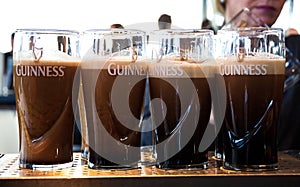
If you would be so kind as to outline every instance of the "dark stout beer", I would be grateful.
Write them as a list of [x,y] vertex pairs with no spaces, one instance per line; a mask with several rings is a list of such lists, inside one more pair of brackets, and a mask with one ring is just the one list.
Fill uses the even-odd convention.
[[72,162],[73,156],[73,138],[74,120],[72,104],[72,88],[74,76],[79,62],[74,61],[47,61],[41,60],[38,62],[28,61],[24,60],[14,64],[14,84],[16,97],[16,101],[19,123],[21,149],[20,152],[20,167],[29,168],[33,165],[54,165]]
[[[140,147],[141,143],[140,121],[142,112],[146,78],[146,66],[140,65],[140,63],[134,63],[130,61],[115,60],[111,59],[101,64],[106,64],[101,68],[100,62],[85,62],[82,69],[84,97],[86,106],[87,121],[88,125],[89,145],[90,154],[89,157],[89,167],[96,169],[103,168],[101,169],[124,168],[137,167],[137,159],[131,163],[129,154],[134,154],[129,151],[125,151],[130,147]],[[114,90],[121,97],[127,94],[129,95],[128,100],[123,100],[118,107],[129,106],[130,111],[116,111],[113,107],[113,99],[112,94]],[[122,163],[113,160],[113,156],[122,158]],[[117,81],[125,81],[118,88],[115,85]],[[124,165],[123,166],[123,161],[128,164]],[[124,121],[119,121],[121,117]],[[139,158],[139,154],[134,156]],[[116,142],[117,146],[112,143]],[[133,81],[138,79],[138,82]]]
[[277,156],[277,126],[279,111],[283,95],[284,69],[285,60],[281,59],[269,59],[260,57],[245,58],[243,62],[234,62],[234,59],[229,59],[226,61],[219,60],[220,64],[220,74],[224,77],[227,93],[227,107],[225,117],[224,125],[225,130],[224,137],[225,168],[238,170],[251,169],[257,170],[262,169],[272,169],[277,168],[278,159]]
[[[162,113],[160,114],[156,111],[152,111],[152,117],[154,122],[157,127],[156,134],[156,144],[165,144],[166,148],[163,152],[159,151],[158,154],[166,155],[166,160],[162,162],[159,160],[159,168],[169,169],[182,168],[206,168],[208,159],[207,151],[201,152],[199,150],[200,142],[208,124],[211,110],[211,95],[208,80],[213,78],[214,68],[206,65],[197,64],[192,62],[181,61],[172,63],[158,64],[149,69],[150,75],[149,79],[151,100],[159,98],[163,103],[160,110]],[[179,135],[178,138],[177,143],[173,149],[177,149],[176,154],[172,155],[168,152],[168,139],[173,137],[175,133],[181,133],[181,128],[187,125],[195,125],[195,129],[186,145],[181,145],[182,140]],[[163,116],[165,112],[165,117],[161,123],[157,122],[156,116]],[[184,99],[188,103],[182,103],[184,98],[180,98],[179,91],[187,93],[182,95],[188,99]],[[187,84],[191,83],[195,89],[193,90],[185,90]],[[196,111],[200,115],[195,115],[190,112],[191,110]],[[187,118],[192,119],[193,123],[187,123]],[[205,74],[205,71],[210,73]]]

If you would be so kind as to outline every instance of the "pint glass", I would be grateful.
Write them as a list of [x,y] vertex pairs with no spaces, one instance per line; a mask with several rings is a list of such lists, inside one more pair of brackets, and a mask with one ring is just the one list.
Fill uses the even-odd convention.
[[145,32],[134,30],[113,29],[111,30],[88,30],[83,33],[82,46],[82,62],[81,66],[82,74],[82,82],[88,132],[89,151],[88,162],[89,168],[98,169],[126,169],[135,168],[140,160],[141,130],[142,114],[145,86],[147,71],[147,67],[143,62],[143,55],[145,47]]
[[217,62],[219,65],[219,75],[223,76],[225,81],[227,96],[227,104],[224,122],[225,127],[224,140],[224,167],[228,169],[254,171],[278,169],[277,142],[277,126],[279,111],[283,95],[283,91],[285,74],[285,57],[283,32],[279,29],[269,29],[261,27],[253,28],[225,29],[218,32],[219,44]]
[[18,116],[20,139],[20,168],[43,169],[62,168],[72,166],[73,154],[73,141],[74,119],[72,101],[72,88],[74,76],[80,61],[79,54],[79,33],[75,31],[55,30],[27,30],[17,30],[15,35],[14,52],[13,56],[14,60],[14,85],[16,97],[16,105]]
[[153,124],[156,128],[156,148],[158,167],[164,169],[180,169],[207,168],[208,154],[207,150],[200,150],[199,146],[206,128],[210,119],[211,107],[212,106],[209,80],[214,78],[214,66],[211,66],[212,56],[212,32],[207,30],[161,30],[154,31],[150,42],[153,42],[152,61],[149,65],[149,83],[151,103],[151,115]]

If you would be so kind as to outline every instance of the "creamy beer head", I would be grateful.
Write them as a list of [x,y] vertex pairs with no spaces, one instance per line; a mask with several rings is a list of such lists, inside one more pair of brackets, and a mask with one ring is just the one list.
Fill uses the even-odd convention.
[[145,76],[147,73],[147,69],[148,67],[146,62],[141,61],[137,61],[133,62],[130,58],[124,57],[113,57],[105,58],[97,56],[93,56],[95,57],[84,59],[84,60],[81,64],[81,68],[84,69],[95,70],[99,70],[99,72],[104,70],[108,71],[109,75],[136,75]]
[[186,61],[170,60],[170,59],[166,61],[164,60],[158,63],[149,63],[148,66],[149,76],[153,77],[168,78],[210,78],[214,77],[217,69],[217,65],[215,64],[213,60],[207,60],[203,62],[199,63],[198,63],[194,61]]
[[216,61],[217,62],[219,67],[218,69],[218,73],[222,75],[236,75],[234,76],[243,75],[255,76],[272,75],[281,75],[285,74],[285,59],[279,56],[265,53],[257,53],[253,56],[244,56],[242,62],[239,58],[237,54],[237,56],[233,55],[233,56],[217,58]]
[[64,70],[67,66],[76,67],[79,65],[80,61],[79,57],[74,57],[70,56],[65,53],[61,52],[58,52],[54,53],[53,51],[47,52],[49,51],[45,51],[43,56],[38,62],[34,60],[34,55],[31,53],[22,53],[24,54],[19,53],[19,58],[14,61],[15,71],[15,75],[18,76],[22,76],[43,77],[63,77],[64,75]]

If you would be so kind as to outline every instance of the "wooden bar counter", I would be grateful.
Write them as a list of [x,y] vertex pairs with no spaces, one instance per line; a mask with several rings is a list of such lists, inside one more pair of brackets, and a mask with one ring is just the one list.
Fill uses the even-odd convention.
[[139,186],[148,187],[155,187],[159,186],[174,187],[180,186],[187,187],[192,187],[196,186],[205,187],[225,186],[228,187],[233,186],[270,187],[285,186],[290,187],[295,186],[300,187],[300,152],[289,152],[279,152],[279,168],[277,171],[259,172],[240,172],[230,171],[217,167],[218,163],[212,159],[209,160],[209,168],[202,170],[161,170],[154,167],[150,167],[128,170],[94,170],[87,167],[86,163],[81,157],[81,153],[74,153],[74,158],[73,167],[65,169],[61,169],[48,171],[43,171],[24,169],[19,169],[18,164],[18,154],[6,154],[0,156],[0,187],[88,187],[120,187],[135,187]]

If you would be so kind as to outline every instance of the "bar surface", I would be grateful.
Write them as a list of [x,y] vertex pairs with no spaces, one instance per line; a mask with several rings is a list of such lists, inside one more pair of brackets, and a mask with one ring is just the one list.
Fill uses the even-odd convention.
[[300,181],[300,156],[299,152],[279,152],[279,168],[277,171],[257,172],[241,172],[225,170],[217,166],[221,164],[211,158],[209,161],[209,168],[202,170],[162,170],[152,166],[143,168],[128,170],[94,170],[87,167],[85,160],[81,159],[81,153],[74,153],[73,167],[65,169],[52,170],[48,171],[43,171],[24,169],[19,169],[19,154],[4,154],[0,159],[0,186],[3,187],[55,187],[76,187],[91,186],[116,187],[120,186],[124,187],[128,186],[132,187],[141,186],[146,187],[163,186],[170,186],[174,187],[181,186],[187,187],[200,186],[216,186],[216,185],[252,187],[268,187],[268,185],[273,187],[280,186],[295,186],[299,187]]

